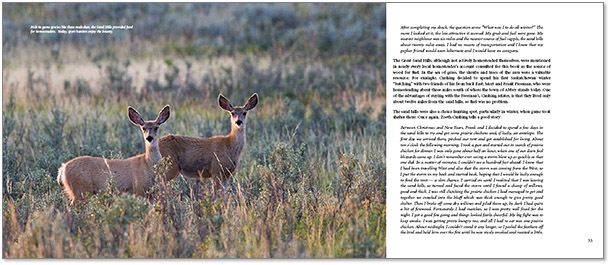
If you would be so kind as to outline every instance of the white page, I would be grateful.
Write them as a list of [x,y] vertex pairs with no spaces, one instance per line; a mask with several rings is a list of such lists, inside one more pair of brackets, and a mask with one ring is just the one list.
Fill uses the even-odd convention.
[[[405,4],[387,4],[387,136],[387,258],[603,258],[603,12],[603,3],[409,3]],[[512,132],[541,132],[540,158],[530,159],[539,163],[536,170],[515,171],[523,174],[540,173],[537,177],[529,176],[520,178],[526,181],[541,179],[540,188],[527,188],[544,198],[528,202],[542,202],[540,211],[531,211],[543,215],[539,217],[517,217],[505,219],[541,219],[542,229],[529,229],[539,234],[401,234],[401,218],[413,220],[418,218],[400,216],[410,211],[401,211],[401,191],[417,189],[404,186],[410,182],[401,180],[400,174],[412,172],[439,172],[432,170],[401,170],[401,150],[409,149],[399,145],[415,141],[400,141],[401,126],[429,126],[428,132],[464,132],[477,130],[459,129],[438,130],[439,126],[461,127],[468,126],[500,126],[497,131],[503,131],[502,126],[531,126],[536,128],[519,128]],[[395,63],[392,59],[450,59],[549,59],[547,66],[548,74],[531,74],[533,78],[550,77],[550,85],[537,86],[550,92],[514,92],[504,94],[547,95],[547,98],[486,98],[490,100],[506,100],[497,104],[446,104],[448,100],[466,100],[462,98],[444,98],[445,103],[394,103],[393,92],[394,65],[415,65],[419,63]],[[532,26],[532,32],[541,33],[542,40],[512,42],[536,44],[532,47],[513,48],[519,52],[507,53],[472,52],[468,53],[424,52],[401,54],[399,50],[408,50],[400,43],[441,43],[441,41],[400,41],[401,26],[433,26],[439,32],[475,31],[468,29],[439,29],[439,26],[482,26],[507,27],[497,32],[510,31],[511,26]],[[542,110],[551,112],[542,114],[489,114],[490,120],[441,118],[435,120],[414,118],[410,119],[394,119],[393,110],[463,110],[467,112],[483,110]],[[463,173],[499,173],[492,170],[454,170]],[[528,86],[499,85],[495,88],[527,88]],[[514,63],[526,67],[545,63]],[[472,117],[482,118],[487,114],[472,114]],[[507,46],[489,49],[510,50]],[[515,147],[500,147],[496,149],[518,149]],[[518,209],[509,213],[527,213]],[[529,32],[527,28],[513,31]],[[479,179],[493,178],[477,175]],[[461,219],[455,217],[435,219]],[[444,63],[427,63],[439,66]],[[507,141],[490,141],[501,144]],[[455,62],[457,66],[468,64]],[[496,63],[501,66],[512,63]],[[422,140],[418,143],[434,142]],[[532,140],[536,135],[526,138]],[[448,88],[459,88],[455,85]]]

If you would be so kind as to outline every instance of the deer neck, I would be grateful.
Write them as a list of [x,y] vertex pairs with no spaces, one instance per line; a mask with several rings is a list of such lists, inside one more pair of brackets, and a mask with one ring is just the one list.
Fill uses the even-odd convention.
[[232,148],[231,148],[235,155],[239,156],[239,155],[243,149],[246,143],[246,130],[245,126],[240,127],[242,128],[237,128],[234,124],[231,128],[231,132],[228,136]]
[[158,141],[156,139],[154,142],[149,144],[150,143],[145,144],[146,148],[146,151],[145,156],[146,160],[151,166],[155,164],[161,160],[162,158],[159,149]]

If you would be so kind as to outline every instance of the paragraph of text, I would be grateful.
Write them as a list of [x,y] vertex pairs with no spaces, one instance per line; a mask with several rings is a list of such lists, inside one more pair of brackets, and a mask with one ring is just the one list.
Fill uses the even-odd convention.
[[521,48],[530,48],[543,47],[543,27],[540,25],[491,25],[469,26],[439,25],[435,26],[418,25],[420,26],[402,26],[400,33],[401,46],[400,54],[425,53],[518,53]]
[[542,127],[532,126],[521,126],[492,125],[488,126],[401,126],[400,153],[401,209],[401,234],[541,234],[543,229],[544,191],[544,135]]
[[30,25],[30,34],[113,34],[115,31],[122,30],[124,31],[133,29],[133,25]]

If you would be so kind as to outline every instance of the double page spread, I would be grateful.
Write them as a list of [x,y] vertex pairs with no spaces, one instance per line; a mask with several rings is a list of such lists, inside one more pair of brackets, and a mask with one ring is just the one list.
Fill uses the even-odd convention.
[[441,3],[2,3],[2,38],[2,258],[505,258],[604,258],[604,3]]

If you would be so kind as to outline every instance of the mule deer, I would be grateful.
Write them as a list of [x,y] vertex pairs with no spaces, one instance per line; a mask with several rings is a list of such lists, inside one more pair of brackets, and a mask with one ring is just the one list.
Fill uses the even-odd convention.
[[83,201],[85,193],[95,193],[106,188],[108,179],[112,177],[119,191],[129,192],[141,196],[145,195],[147,190],[153,185],[154,176],[153,167],[156,163],[162,159],[159,149],[158,138],[158,128],[170,117],[170,108],[168,104],[160,112],[155,120],[151,121],[144,121],[139,113],[130,106],[128,109],[128,116],[131,122],[140,127],[145,141],[146,153],[125,159],[109,159],[97,157],[85,156],[80,156],[62,164],[58,171],[58,175],[57,182],[64,188],[64,192],[69,196],[72,205],[76,201]]
[[170,134],[161,138],[159,144],[162,156],[170,161],[171,165],[167,174],[167,181],[177,177],[181,172],[184,177],[195,178],[212,178],[214,183],[213,187],[216,191],[224,181],[234,174],[238,166],[240,157],[246,142],[246,113],[256,107],[258,100],[258,96],[255,92],[246,102],[245,105],[236,107],[232,106],[227,98],[220,94],[218,98],[218,105],[224,110],[230,113],[231,117],[231,130],[228,135],[205,138],[190,137]]

